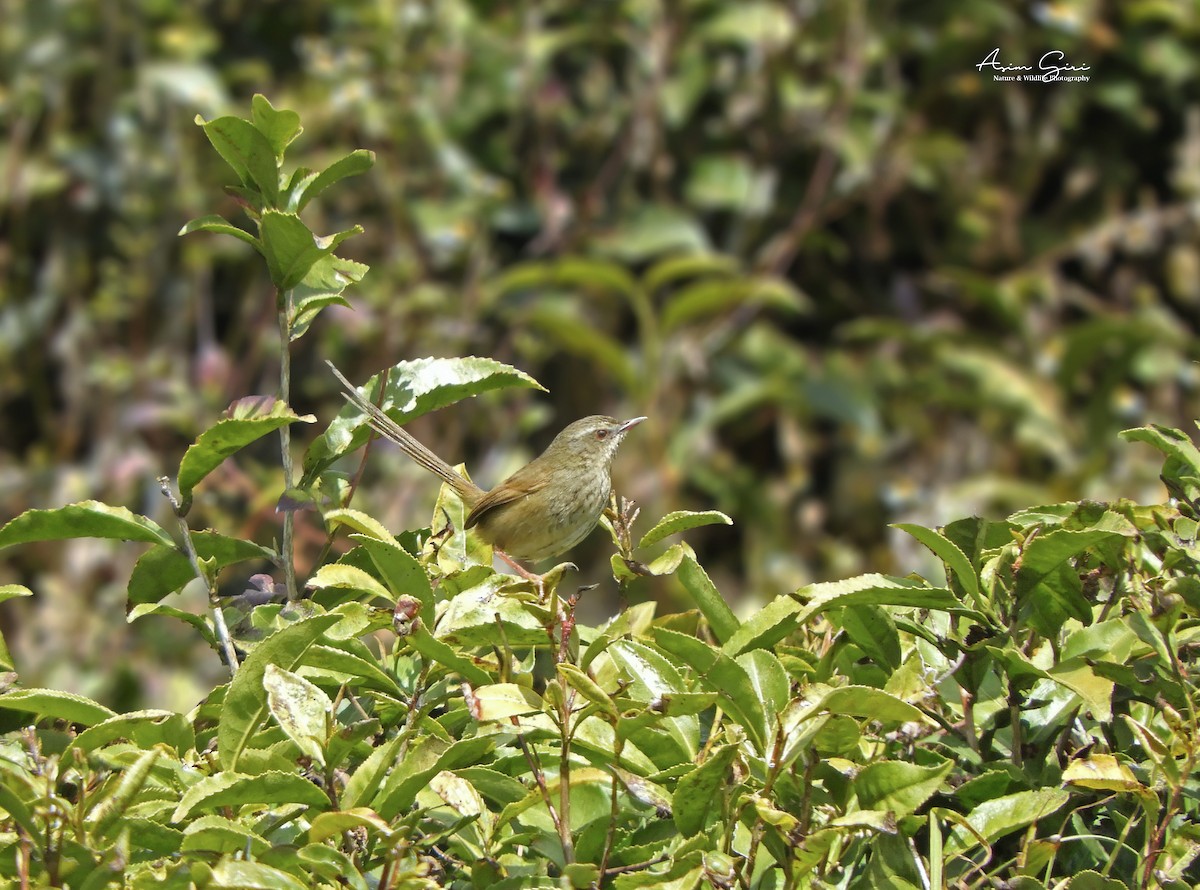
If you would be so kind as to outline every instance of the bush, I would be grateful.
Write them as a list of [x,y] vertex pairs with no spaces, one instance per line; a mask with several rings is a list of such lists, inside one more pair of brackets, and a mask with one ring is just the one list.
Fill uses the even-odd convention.
[[[349,506],[358,478],[342,468],[369,434],[354,408],[342,410],[293,467],[290,425],[317,421],[289,408],[291,344],[367,270],[333,253],[358,228],[314,238],[298,212],[337,180],[369,169],[372,156],[355,151],[321,171],[284,172],[284,155],[301,122],[256,96],[250,117],[200,122],[241,183],[233,190],[254,231],[208,216],[183,228],[240,237],[264,256],[274,286],[282,354],[279,398],[244,398],[198,437],[163,490],[178,521],[178,540],[150,517],[94,501],[23,513],[0,530],[0,546],[85,536],[149,544],[129,580],[130,620],[156,615],[183,619],[212,646],[231,673],[193,712],[115,712],[83,696],[7,682],[0,803],[0,872],[24,886],[237,887],[617,887],[984,886],[992,879],[1021,887],[1177,887],[1198,880],[1196,680],[1200,453],[1181,431],[1147,426],[1124,435],[1162,450],[1172,504],[1070,502],[1023,510],[1003,520],[959,519],[938,529],[901,525],[943,564],[946,584],[880,574],[806,586],[739,620],[686,543],[665,539],[728,518],[717,512],[672,512],[639,536],[634,505],[614,500],[602,522],[613,540],[612,581],[622,593],[642,575],[675,576],[694,608],[675,615],[637,604],[596,628],[578,622],[569,564],[553,567],[538,583],[494,571],[491,550],[463,530],[464,505],[445,488],[428,528],[391,535],[379,520]],[[189,524],[193,493],[225,459],[276,431],[281,440],[283,536],[276,546]],[[402,361],[365,388],[400,423],[487,389],[537,386],[527,374],[487,358]],[[332,553],[336,530],[348,530],[349,549],[300,578],[294,551],[296,523],[317,513]],[[197,577],[210,592],[208,616],[189,615],[163,601]],[[218,574],[242,578],[246,593],[232,600],[218,595]],[[587,275],[595,270],[561,267],[555,275]],[[249,572],[266,563],[281,577]],[[3,598],[30,593],[9,585]]]

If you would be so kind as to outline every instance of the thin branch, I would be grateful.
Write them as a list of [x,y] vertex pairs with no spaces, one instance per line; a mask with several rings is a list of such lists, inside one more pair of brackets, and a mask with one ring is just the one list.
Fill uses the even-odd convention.
[[[291,291],[277,292],[279,330],[280,334],[280,400],[290,406],[290,341],[291,321],[290,317]],[[294,561],[294,531],[295,511],[287,509],[283,516],[282,546],[281,551],[286,589],[289,602],[299,598]],[[284,480],[284,490],[288,492],[294,485],[294,471],[291,449],[290,425],[285,424],[280,427],[281,458]]]
[[236,674],[239,664],[235,649],[225,621],[215,581],[201,566],[185,515],[185,511],[171,488],[169,477],[163,476],[158,479],[163,494],[169,501],[176,515],[182,534],[185,552],[195,575],[206,586],[216,636],[220,645],[220,652],[232,675]]

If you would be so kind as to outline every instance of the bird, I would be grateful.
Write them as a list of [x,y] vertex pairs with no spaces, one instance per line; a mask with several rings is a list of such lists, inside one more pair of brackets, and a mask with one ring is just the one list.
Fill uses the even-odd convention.
[[327,363],[344,388],[343,397],[366,416],[366,423],[376,432],[396,445],[413,460],[456,490],[469,510],[464,525],[497,550],[522,574],[535,578],[519,562],[535,563],[565,553],[580,543],[596,526],[611,496],[611,467],[618,448],[630,430],[647,419],[644,415],[621,421],[606,415],[591,415],[572,422],[555,437],[544,452],[491,489],[486,491],[466,478],[400,426],[349,382],[331,362]]

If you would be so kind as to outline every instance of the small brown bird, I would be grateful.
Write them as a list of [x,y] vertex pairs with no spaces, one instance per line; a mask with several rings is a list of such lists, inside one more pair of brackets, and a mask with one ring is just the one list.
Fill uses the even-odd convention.
[[475,529],[482,539],[514,559],[534,562],[562,554],[582,541],[596,526],[611,494],[611,467],[615,454],[627,431],[647,418],[637,417],[622,422],[606,416],[589,416],[571,423],[558,434],[543,453],[487,492],[454,471],[452,467],[413,437],[365,397],[332,364],[328,363],[345,388],[344,397],[366,415],[367,423],[382,436],[395,443],[410,458],[454,488],[470,509],[464,526]]

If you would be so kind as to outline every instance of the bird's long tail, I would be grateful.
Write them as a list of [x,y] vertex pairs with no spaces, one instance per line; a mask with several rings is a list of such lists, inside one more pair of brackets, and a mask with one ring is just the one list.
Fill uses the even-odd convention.
[[485,494],[480,488],[459,474],[448,464],[411,435],[373,403],[364,397],[361,393],[328,359],[327,363],[344,388],[343,397],[365,414],[368,423],[375,432],[394,443],[414,461],[452,486],[470,507]]

